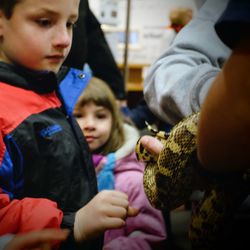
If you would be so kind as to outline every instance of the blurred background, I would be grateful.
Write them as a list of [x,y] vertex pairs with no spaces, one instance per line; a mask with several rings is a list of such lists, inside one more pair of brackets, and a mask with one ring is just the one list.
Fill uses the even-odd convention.
[[[182,8],[182,15],[181,19],[184,19],[187,14],[186,10],[191,11],[191,17],[194,16],[204,1],[204,0],[128,0],[89,0],[90,7],[100,22],[106,38],[109,44],[114,57],[119,67],[123,73],[128,94],[128,105],[132,107],[136,106],[138,101],[142,95],[144,77],[147,72],[148,66],[152,63],[168,48],[175,36],[176,32],[171,25],[171,15]],[[182,22],[178,16],[176,20]]]

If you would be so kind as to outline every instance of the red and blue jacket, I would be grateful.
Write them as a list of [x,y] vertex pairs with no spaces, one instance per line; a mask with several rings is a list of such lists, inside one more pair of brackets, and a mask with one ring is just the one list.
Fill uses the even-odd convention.
[[[79,95],[88,83],[91,76],[73,68],[64,72],[66,76],[58,85],[58,78],[53,72],[36,72],[0,62],[0,195],[0,235],[10,233],[14,234],[51,227],[64,227],[73,229],[75,212],[91,200],[96,193],[96,178],[87,144],[78,125],[72,116],[73,109]],[[65,243],[66,249],[77,249],[75,243]],[[83,249],[99,249],[95,240],[95,244],[89,244]]]

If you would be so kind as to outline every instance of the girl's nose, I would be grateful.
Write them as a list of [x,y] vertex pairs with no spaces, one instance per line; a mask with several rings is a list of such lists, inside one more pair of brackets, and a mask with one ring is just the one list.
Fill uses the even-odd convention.
[[95,128],[95,122],[93,118],[89,117],[85,119],[82,121],[82,126],[83,130],[90,131],[94,130]]

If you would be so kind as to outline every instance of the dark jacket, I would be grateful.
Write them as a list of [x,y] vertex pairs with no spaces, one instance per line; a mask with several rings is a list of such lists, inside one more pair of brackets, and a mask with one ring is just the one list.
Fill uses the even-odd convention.
[[93,72],[93,75],[107,82],[114,93],[117,99],[126,99],[126,94],[125,87],[123,78],[119,69],[117,66],[113,56],[105,38],[102,30],[100,24],[92,12],[89,7],[88,0],[81,0],[79,10],[79,17],[75,27],[71,51],[64,64],[66,66],[75,68],[82,69],[84,64],[87,62]]
[[[0,97],[1,103],[0,116],[0,234],[17,233],[49,227],[64,227],[73,229],[75,212],[87,203],[96,193],[96,178],[87,144],[80,129],[72,116],[72,110],[78,96],[89,81],[89,76],[72,69],[68,73],[67,77],[58,86],[56,75],[51,72],[34,72],[18,67],[0,63]],[[67,249],[77,249],[72,237],[67,243]],[[89,248],[85,245],[83,249],[100,249],[94,244]]]

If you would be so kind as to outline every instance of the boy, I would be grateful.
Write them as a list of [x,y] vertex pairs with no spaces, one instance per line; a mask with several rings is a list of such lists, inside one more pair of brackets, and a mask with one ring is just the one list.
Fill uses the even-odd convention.
[[128,206],[127,195],[121,192],[107,191],[100,193],[96,196],[96,182],[95,175],[87,145],[76,123],[71,114],[75,100],[89,80],[89,76],[73,70],[70,71],[74,82],[63,82],[58,86],[56,75],[70,50],[72,38],[72,28],[78,17],[78,9],[80,0],[35,0],[21,0],[17,1],[3,0],[0,4],[0,96],[1,103],[0,117],[0,235],[27,232],[44,228],[69,228],[73,232],[61,248],[68,249],[101,249],[101,241],[99,237],[107,228],[115,228],[123,226],[127,216],[136,215],[136,211]]

